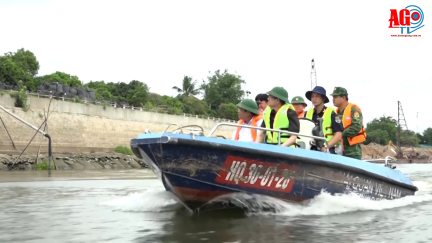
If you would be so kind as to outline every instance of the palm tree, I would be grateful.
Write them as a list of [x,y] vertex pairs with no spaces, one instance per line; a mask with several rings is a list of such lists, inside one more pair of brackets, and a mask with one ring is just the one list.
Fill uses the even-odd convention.
[[193,96],[197,95],[200,93],[200,89],[198,88],[196,88],[196,81],[193,81],[192,83],[192,77],[186,76],[184,76],[182,83],[182,89],[176,86],[175,86],[171,89],[174,89],[178,92],[187,97],[192,95]]

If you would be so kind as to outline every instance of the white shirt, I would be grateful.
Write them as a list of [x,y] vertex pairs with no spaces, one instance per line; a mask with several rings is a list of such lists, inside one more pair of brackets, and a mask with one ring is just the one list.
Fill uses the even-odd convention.
[[[241,128],[239,132],[239,140],[237,141],[254,142],[250,128],[242,127]],[[261,127],[261,125],[263,121],[263,119],[259,119],[257,122],[257,127]],[[233,131],[232,140],[235,140],[236,133],[237,131],[237,126],[236,129]],[[248,122],[248,124],[245,123],[241,125],[251,125],[253,118]],[[256,130],[257,132],[259,131],[257,130]]]

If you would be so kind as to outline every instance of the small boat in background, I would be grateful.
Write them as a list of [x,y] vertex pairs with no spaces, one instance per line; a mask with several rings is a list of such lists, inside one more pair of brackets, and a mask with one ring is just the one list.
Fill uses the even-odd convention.
[[[323,191],[333,194],[340,193],[356,193],[363,197],[373,200],[396,199],[412,195],[418,190],[407,177],[387,161],[384,165],[332,154],[310,150],[310,140],[321,140],[325,138],[312,136],[313,121],[305,119],[300,119],[301,125],[304,129],[298,134],[280,130],[261,128],[259,129],[282,133],[288,133],[298,135],[300,148],[294,148],[258,143],[235,141],[213,136],[216,129],[221,126],[246,127],[251,126],[228,123],[218,123],[206,137],[202,128],[194,125],[182,126],[175,124],[179,127],[171,132],[166,132],[172,124],[168,126],[165,132],[155,133],[148,131],[131,140],[130,145],[135,155],[146,163],[162,182],[166,190],[171,192],[190,210],[197,211],[205,204],[219,197],[239,192],[243,193],[264,195],[292,202],[301,202],[315,197]],[[185,132],[190,127],[198,127],[201,129]]]

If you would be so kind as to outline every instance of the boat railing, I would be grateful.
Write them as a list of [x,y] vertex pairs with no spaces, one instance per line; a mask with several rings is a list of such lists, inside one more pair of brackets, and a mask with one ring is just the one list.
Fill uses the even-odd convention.
[[[179,130],[181,132],[179,133],[184,133],[183,130],[184,128],[188,128],[189,132],[190,130],[192,134],[193,134],[201,136],[204,136],[204,130],[201,126],[197,125],[187,125],[183,126],[179,124],[175,123],[172,123],[168,125],[164,132],[167,132],[168,128],[172,126],[170,125],[175,125],[179,128],[173,130],[172,133],[178,133]],[[190,127],[196,127],[200,129],[193,129]]]
[[282,133],[290,134],[291,135],[295,135],[299,137],[305,137],[312,138],[318,140],[326,141],[327,140],[323,137],[316,136],[304,134],[297,133],[284,130],[274,129],[259,127],[257,127],[249,125],[244,125],[233,123],[219,123],[209,132],[208,136],[212,136],[215,131],[221,126],[241,127],[248,128],[256,129],[260,130],[276,132],[278,133],[278,142],[279,146],[281,142],[280,140],[281,136],[279,135]]
[[397,161],[397,159],[391,156],[387,156],[383,159],[365,159],[361,161],[372,162],[384,162],[384,166],[387,167],[394,169],[396,169],[396,165],[391,163],[391,161]]

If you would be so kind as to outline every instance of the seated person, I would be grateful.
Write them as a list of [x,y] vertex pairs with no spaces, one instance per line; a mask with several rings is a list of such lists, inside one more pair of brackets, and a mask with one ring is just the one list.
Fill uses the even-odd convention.
[[[295,133],[299,133],[300,127],[300,123],[296,112],[293,106],[289,102],[288,96],[288,92],[282,87],[275,87],[267,93],[269,94],[268,101],[268,105],[270,109],[267,108],[264,112],[264,120],[261,127],[280,130],[283,130]],[[268,131],[260,130],[256,139],[255,142],[260,143],[264,140],[266,133],[267,135],[265,142],[268,144],[278,145],[279,139],[279,133],[277,132]],[[296,140],[297,142],[297,135],[293,135],[286,133],[280,133],[280,141],[282,146],[293,147],[297,147]]]
[[295,96],[291,101],[291,103],[294,107],[299,119],[304,117],[306,113],[305,107],[307,107],[307,105],[304,100],[301,96]]
[[[238,124],[243,125],[247,125],[255,127],[260,127],[263,120],[262,115],[259,115],[258,106],[256,102],[251,99],[244,99],[237,105],[238,109],[238,114],[239,120]],[[238,127],[233,133],[232,139],[238,141],[254,142],[257,136],[257,129],[253,129],[245,127]]]
[[268,106],[267,104],[268,100],[268,95],[266,94],[258,94],[255,98],[256,103],[257,101],[258,106],[259,114],[262,115],[264,111]]
[[[312,91],[308,91],[305,95],[307,99],[311,101],[314,107],[309,109],[306,114],[305,118],[312,120],[316,126],[313,132],[313,136],[323,136],[326,140],[326,142],[322,141],[315,141],[316,147],[313,147],[313,150],[319,150],[323,152],[327,152],[328,151],[333,154],[336,154],[336,146],[340,146],[340,142],[342,138],[342,133],[343,129],[340,118],[332,107],[327,107],[323,104],[330,102],[326,94],[326,90],[320,86],[316,86]],[[318,119],[322,119],[321,124]]]

